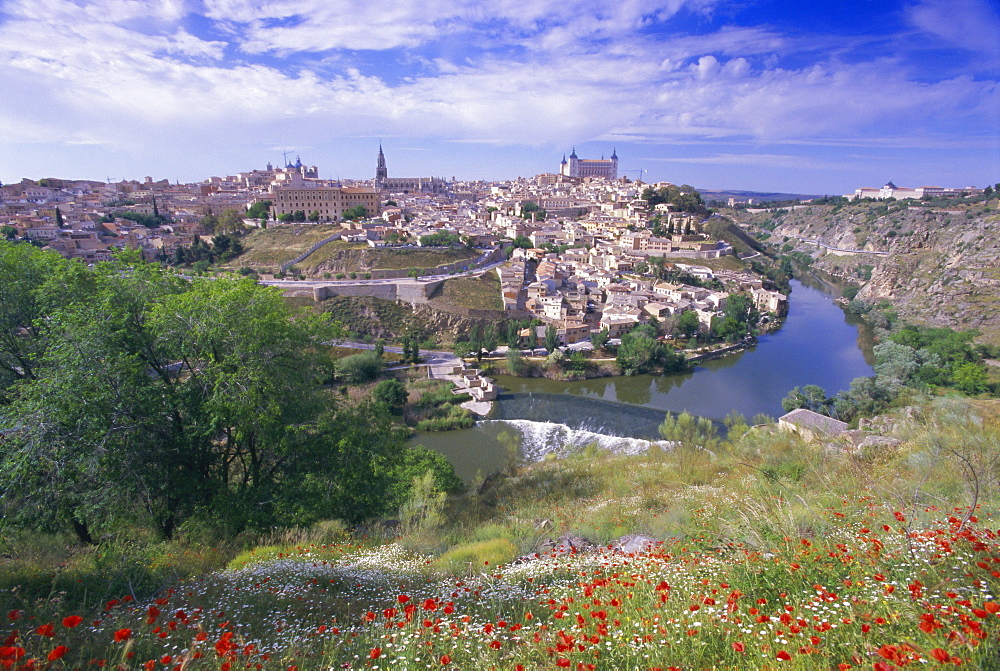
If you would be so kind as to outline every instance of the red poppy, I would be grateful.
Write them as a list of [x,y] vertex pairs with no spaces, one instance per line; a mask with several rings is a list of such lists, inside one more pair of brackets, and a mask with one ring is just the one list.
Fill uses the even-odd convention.
[[566,668],[570,667],[570,660],[566,658],[559,658],[556,662],[556,666]]
[[447,665],[451,663],[451,659],[449,655],[445,654],[440,659],[440,663],[443,665]]
[[732,643],[732,648],[737,652],[742,654],[745,650],[745,645],[741,642],[737,641]]
[[122,642],[127,640],[131,637],[132,631],[130,628],[123,628],[116,631],[114,635],[114,642]]
[[946,663],[950,661],[950,657],[949,653],[941,648],[934,648],[931,653],[935,660],[941,663]]
[[381,655],[381,648],[375,647],[371,649],[369,654],[369,658],[374,659],[378,659]]
[[69,628],[73,628],[79,625],[82,621],[82,617],[77,615],[65,617],[62,621],[63,626]]
[[411,600],[410,599],[409,595],[401,594],[397,596],[397,600],[400,604],[404,604]]
[[37,634],[42,636],[51,637],[55,636],[55,632],[53,624],[49,623],[37,627],[36,632]]
[[788,661],[791,660],[791,656],[787,651],[781,650],[776,655],[777,659],[784,661]]
[[60,659],[69,651],[68,647],[64,645],[60,645],[51,651],[48,656],[48,661],[55,661]]

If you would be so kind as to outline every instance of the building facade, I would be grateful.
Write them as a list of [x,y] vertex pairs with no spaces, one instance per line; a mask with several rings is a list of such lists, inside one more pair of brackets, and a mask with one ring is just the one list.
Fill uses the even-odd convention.
[[301,184],[294,186],[273,186],[271,190],[272,207],[275,215],[291,214],[298,210],[304,211],[307,216],[317,211],[321,220],[339,220],[346,210],[362,205],[369,217],[379,216],[381,212],[381,198],[378,191],[370,188],[355,187],[326,186],[307,184]]
[[388,193],[418,193],[439,194],[448,193],[449,185],[447,181],[441,178],[429,177],[409,177],[389,178],[386,162],[382,147],[380,144],[377,162],[374,184],[376,190]]
[[609,159],[580,159],[577,155],[574,148],[568,159],[564,156],[560,166],[560,175],[577,178],[590,178],[614,180],[618,178],[618,158],[615,150]]

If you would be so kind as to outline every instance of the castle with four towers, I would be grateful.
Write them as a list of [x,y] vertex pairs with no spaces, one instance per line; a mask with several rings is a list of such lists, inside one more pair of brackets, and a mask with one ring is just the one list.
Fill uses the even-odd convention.
[[574,148],[568,159],[564,156],[560,166],[559,174],[570,177],[607,179],[613,180],[618,178],[618,158],[615,150],[609,159],[584,159],[578,158]]

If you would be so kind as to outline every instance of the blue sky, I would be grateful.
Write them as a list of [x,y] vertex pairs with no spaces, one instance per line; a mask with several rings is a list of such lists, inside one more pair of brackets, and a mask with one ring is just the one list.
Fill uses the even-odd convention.
[[564,151],[595,158],[616,151],[628,176],[717,188],[813,193],[843,193],[892,180],[899,186],[980,186],[1000,181],[1000,9],[992,0],[853,0],[841,2],[686,0],[385,0],[379,3],[336,0],[107,0],[0,0],[0,182],[48,176],[97,179],[144,178],[194,181],[280,162],[283,150],[319,166],[322,177],[371,178],[379,141],[385,149],[390,175],[501,179],[555,171]]

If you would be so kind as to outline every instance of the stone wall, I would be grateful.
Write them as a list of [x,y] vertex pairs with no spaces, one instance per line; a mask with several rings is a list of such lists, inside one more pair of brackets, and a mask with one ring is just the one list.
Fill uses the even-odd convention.
[[[418,280],[403,280],[398,282],[375,283],[367,282],[339,282],[313,288],[309,295],[317,301],[321,301],[332,296],[369,296],[382,299],[393,300],[400,300],[414,304],[427,303],[429,297],[445,281],[422,282]],[[286,295],[290,295],[286,289]]]

